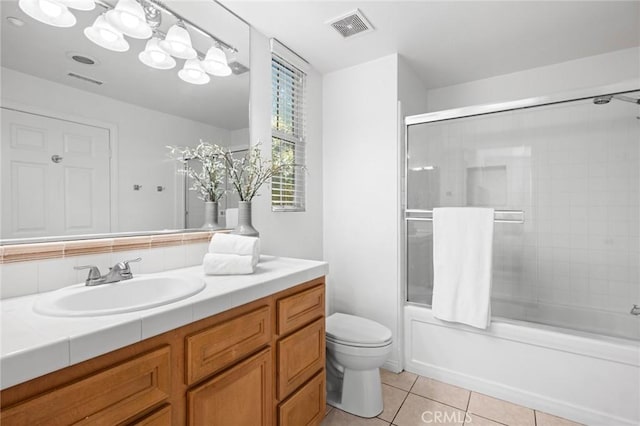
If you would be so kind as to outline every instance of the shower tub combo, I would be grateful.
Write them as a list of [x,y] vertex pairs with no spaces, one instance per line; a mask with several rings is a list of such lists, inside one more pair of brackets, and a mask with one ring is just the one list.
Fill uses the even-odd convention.
[[[405,368],[410,371],[587,424],[604,425],[639,425],[640,421],[640,313],[635,304],[640,304],[640,91],[626,87],[608,87],[557,98],[543,98],[430,113],[406,118],[405,147],[404,256],[405,260],[406,302],[404,309]],[[450,206],[482,206],[495,208],[492,299],[492,324],[486,331],[435,319],[430,310],[433,278],[432,208]]]

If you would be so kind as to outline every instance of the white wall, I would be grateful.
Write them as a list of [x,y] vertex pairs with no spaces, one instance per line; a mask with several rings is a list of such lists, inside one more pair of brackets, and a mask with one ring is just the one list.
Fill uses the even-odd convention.
[[398,97],[402,105],[402,116],[414,115],[424,113],[427,109],[428,105],[427,98],[427,91],[422,80],[411,67],[407,60],[403,56],[399,56],[398,65]]
[[[252,204],[252,214],[254,227],[260,232],[262,252],[269,254],[312,259],[322,259],[323,234],[322,207],[323,168],[322,147],[322,78],[316,71],[310,70],[307,75],[307,138],[306,153],[307,163],[306,212],[271,212],[270,186],[265,184]],[[262,141],[263,158],[271,158],[271,57],[269,39],[252,28],[251,33],[251,144]]]
[[323,104],[324,230],[324,259],[329,262],[331,271],[328,282],[331,311],[354,314],[375,320],[391,329],[395,340],[393,352],[387,365],[396,370],[400,364],[400,351],[398,313],[399,264],[398,255],[399,212],[398,197],[398,185],[399,167],[397,113],[398,89],[398,56],[394,54],[367,63],[326,74],[323,81]]
[[631,48],[612,52],[518,72],[436,89],[428,90],[428,112],[460,107],[529,98],[612,84],[630,80],[640,81],[640,48]]
[[244,129],[233,130],[230,132],[230,136],[228,146],[233,149],[244,148],[248,147],[251,141],[250,136],[250,128],[242,128]]
[[[196,145],[200,139],[226,145],[229,138],[229,131],[198,122],[140,107],[52,82],[2,67],[2,102],[11,101],[22,105],[60,114],[100,121],[117,127],[118,197],[118,232],[137,231],[182,227],[183,215],[177,205],[181,194],[176,186],[182,181],[176,178],[175,162],[168,160],[166,145]],[[133,191],[133,184],[143,185],[141,191]],[[167,190],[160,192],[156,191],[156,186],[164,186]]]

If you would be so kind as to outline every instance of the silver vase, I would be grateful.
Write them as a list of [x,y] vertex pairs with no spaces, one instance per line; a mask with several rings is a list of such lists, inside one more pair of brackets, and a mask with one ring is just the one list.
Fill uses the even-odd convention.
[[251,213],[252,213],[250,201],[238,201],[238,223],[236,227],[232,232],[233,234],[256,237],[259,237],[259,232],[252,226]]
[[223,228],[218,224],[218,202],[206,201],[204,204],[204,223],[201,229],[211,230],[215,230]]

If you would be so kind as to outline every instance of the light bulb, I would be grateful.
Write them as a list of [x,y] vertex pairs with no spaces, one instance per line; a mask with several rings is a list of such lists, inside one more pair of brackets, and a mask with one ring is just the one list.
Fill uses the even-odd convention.
[[187,30],[178,24],[175,24],[170,27],[164,39],[159,42],[159,47],[172,56],[183,59],[193,59],[197,57],[197,52],[193,49],[190,36]]
[[185,62],[183,69],[178,72],[179,77],[184,81],[188,83],[195,84],[199,85],[206,84],[210,81],[210,77],[204,72],[198,59],[190,59]]
[[120,19],[123,25],[129,28],[136,28],[140,23],[140,19],[136,16],[129,13],[124,12],[120,15]]
[[52,18],[58,17],[62,14],[63,10],[63,6],[54,2],[47,0],[39,0],[39,6],[43,13]]
[[145,50],[138,55],[139,60],[144,64],[152,68],[163,70],[175,68],[176,64],[175,60],[159,47],[159,38],[153,37],[146,42]]
[[107,29],[103,28],[102,27],[99,31],[101,37],[108,42],[112,43],[118,39],[118,35],[111,31]]
[[139,1],[135,0],[118,0],[115,8],[106,12],[106,20],[118,31],[130,37],[141,39],[149,39],[152,35],[152,29],[146,21],[146,16],[143,7]]
[[197,70],[192,69],[188,69],[190,70],[187,70],[189,77],[193,79],[197,79],[201,77],[202,76],[202,72]]
[[87,38],[96,44],[107,49],[118,52],[124,52],[129,49],[129,45],[122,35],[120,31],[116,29],[107,22],[104,13],[97,17],[92,26],[85,28],[84,33]]
[[161,51],[155,51],[151,51],[150,50],[149,55],[154,62],[159,63],[164,62],[167,58],[167,54]]
[[75,16],[71,13],[63,2],[56,0],[19,0],[18,5],[21,10],[29,16],[34,19],[45,24],[58,27],[72,27],[77,22]]
[[184,44],[176,42],[171,42],[171,48],[177,52],[184,52],[186,48],[186,47]]

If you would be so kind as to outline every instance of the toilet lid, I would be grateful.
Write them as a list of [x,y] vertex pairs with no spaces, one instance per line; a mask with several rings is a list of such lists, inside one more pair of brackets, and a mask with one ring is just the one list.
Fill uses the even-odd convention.
[[334,313],[326,319],[326,334],[328,338],[332,340],[354,344],[370,345],[386,343],[391,341],[392,337],[391,331],[386,327],[374,321],[360,317],[341,313]]

